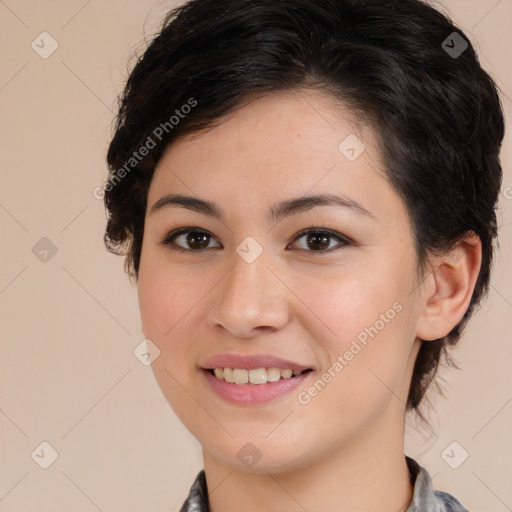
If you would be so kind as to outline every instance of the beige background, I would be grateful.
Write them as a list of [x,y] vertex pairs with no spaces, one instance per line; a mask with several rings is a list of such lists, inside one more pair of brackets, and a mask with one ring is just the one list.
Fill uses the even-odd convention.
[[[142,341],[136,293],[123,272],[123,259],[106,253],[102,240],[105,222],[104,204],[93,196],[93,189],[102,183],[106,173],[105,158],[116,100],[134,50],[144,48],[144,38],[153,35],[162,16],[178,2],[91,0],[56,1],[0,0],[0,65],[1,159],[0,220],[2,228],[0,283],[1,342],[0,383],[0,512],[177,511],[202,465],[200,446],[181,424],[162,397],[151,372],[134,357],[133,350]],[[446,371],[447,400],[438,399],[436,413],[431,416],[435,432],[411,430],[406,440],[406,451],[429,470],[436,488],[453,493],[470,511],[503,512],[512,510],[511,459],[512,388],[511,365],[512,274],[510,265],[512,249],[512,136],[509,130],[503,153],[505,175],[500,214],[501,247],[496,259],[490,295],[457,349],[456,358],[463,371]],[[512,71],[509,51],[512,46],[512,0],[444,0],[442,4],[478,47],[484,67],[491,72],[507,96],[502,98],[509,119],[512,114]],[[44,60],[30,45],[45,30],[59,43],[56,51]],[[450,462],[469,452],[468,460],[453,470],[441,455],[451,442],[457,441]],[[58,251],[43,262],[44,253],[32,249],[43,236],[49,238]],[[60,455],[47,470],[39,466],[51,452],[38,446],[46,440]]]

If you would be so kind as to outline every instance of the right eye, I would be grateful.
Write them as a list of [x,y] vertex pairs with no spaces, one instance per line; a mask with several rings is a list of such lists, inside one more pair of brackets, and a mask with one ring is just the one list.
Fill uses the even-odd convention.
[[[163,245],[167,246],[170,250],[180,252],[196,252],[204,250],[208,248],[209,243],[213,238],[211,234],[199,228],[188,227],[186,228],[181,228],[171,232],[160,242]],[[176,241],[181,239],[183,244],[188,245],[188,247],[177,245]]]

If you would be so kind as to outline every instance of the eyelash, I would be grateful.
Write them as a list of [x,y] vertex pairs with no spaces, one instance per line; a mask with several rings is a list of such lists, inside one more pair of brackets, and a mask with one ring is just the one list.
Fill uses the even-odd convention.
[[[305,229],[296,234],[296,235],[292,241],[293,244],[299,239],[309,234],[319,234],[334,239],[342,244],[338,247],[334,248],[315,251],[304,249],[300,249],[298,250],[318,255],[324,255],[339,251],[347,246],[354,245],[353,241],[337,232],[326,228],[313,227]],[[200,249],[196,250],[190,249],[185,249],[175,244],[174,239],[180,235],[190,233],[194,233],[205,234],[214,238],[209,232],[197,227],[184,227],[170,232],[166,236],[159,244],[166,245],[168,249],[180,253],[184,253],[203,252],[208,249]]]

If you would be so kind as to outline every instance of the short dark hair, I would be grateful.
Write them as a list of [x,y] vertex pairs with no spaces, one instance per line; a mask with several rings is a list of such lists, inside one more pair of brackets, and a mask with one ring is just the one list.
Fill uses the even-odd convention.
[[[503,178],[499,156],[504,133],[503,113],[496,84],[482,68],[471,42],[448,17],[420,0],[192,0],[168,13],[162,27],[134,67],[120,99],[119,111],[107,158],[110,173],[104,198],[109,217],[104,240],[110,252],[126,255],[125,268],[131,278],[138,275],[148,191],[153,172],[165,148],[179,137],[212,126],[225,115],[242,106],[252,94],[311,89],[321,91],[349,106],[375,130],[385,162],[387,179],[406,205],[413,228],[419,268],[423,270],[427,255],[441,253],[474,232],[482,242],[482,263],[471,302],[462,320],[443,338],[422,343],[415,364],[407,405],[425,419],[418,407],[435,376],[442,356],[454,367],[446,348],[457,343],[470,316],[488,291],[497,225],[495,211]],[[151,141],[151,150],[142,158],[137,151]]]

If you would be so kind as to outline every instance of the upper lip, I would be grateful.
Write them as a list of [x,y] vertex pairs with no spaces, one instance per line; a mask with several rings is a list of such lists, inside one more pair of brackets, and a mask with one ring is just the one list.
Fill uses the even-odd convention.
[[275,367],[283,369],[302,370],[312,369],[292,361],[268,354],[231,354],[222,354],[216,355],[207,359],[200,364],[201,368],[205,369],[224,368],[251,369]]

